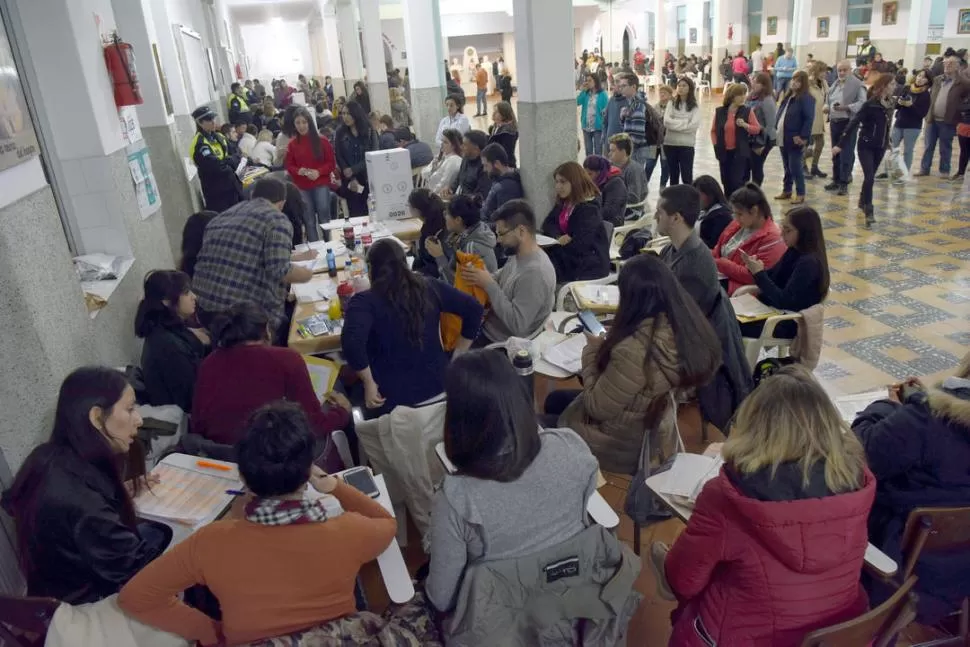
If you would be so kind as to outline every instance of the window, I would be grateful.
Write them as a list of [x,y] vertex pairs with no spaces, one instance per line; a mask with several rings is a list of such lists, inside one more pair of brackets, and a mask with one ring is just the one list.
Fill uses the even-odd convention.
[[870,25],[872,17],[872,6],[867,7],[849,7],[847,13],[847,23],[850,25]]
[[763,11],[763,0],[748,0],[748,13],[757,12]]
[[677,34],[678,40],[684,40],[687,38],[686,15],[686,6],[682,5],[676,8]]

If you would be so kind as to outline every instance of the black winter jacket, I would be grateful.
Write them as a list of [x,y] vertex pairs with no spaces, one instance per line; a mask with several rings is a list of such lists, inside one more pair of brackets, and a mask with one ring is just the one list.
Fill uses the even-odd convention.
[[569,244],[550,247],[547,251],[556,269],[557,283],[603,278],[609,274],[609,244],[601,213],[601,203],[598,197],[592,200],[578,204],[574,208],[568,220],[565,232],[559,226],[559,215],[562,209],[560,204],[555,204],[542,225],[541,233],[557,239],[567,233],[572,239]]

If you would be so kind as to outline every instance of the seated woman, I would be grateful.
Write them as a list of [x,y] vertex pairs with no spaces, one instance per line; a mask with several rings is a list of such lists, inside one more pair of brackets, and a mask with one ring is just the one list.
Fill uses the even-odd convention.
[[[818,213],[810,207],[797,207],[786,214],[781,230],[787,250],[780,260],[771,269],[765,270],[764,263],[759,259],[742,254],[747,268],[752,274],[759,289],[758,299],[766,305],[780,310],[803,311],[822,302],[827,296],[830,279],[822,224]],[[775,337],[793,339],[797,332],[797,325],[793,320],[779,323],[773,333]],[[765,321],[740,323],[743,337],[760,337]]]
[[2,496],[2,506],[15,522],[19,562],[27,582],[27,595],[50,597],[72,604],[93,603],[117,592],[136,573],[164,551],[172,537],[171,529],[162,524],[137,520],[131,497],[145,486],[142,478],[126,484],[126,475],[144,472],[144,457],[136,438],[141,422],[133,390],[119,371],[104,367],[86,367],[75,370],[64,380],[59,392],[50,439],[33,450],[20,467],[10,488]]
[[[970,409],[970,353],[963,358],[953,377],[947,378],[934,389],[926,389],[916,378],[890,388],[889,399],[874,402],[855,418],[852,427],[864,446],[868,464],[877,479],[876,501],[869,517],[869,540],[900,564],[903,560],[901,550],[904,527],[910,512],[917,507],[970,507]],[[925,554],[916,565],[919,619],[922,624],[936,624],[949,614],[958,610],[962,600],[970,594],[970,553],[964,550],[957,553]],[[873,602],[877,604],[887,597],[887,592],[871,586]]]
[[448,203],[445,215],[445,221],[448,237],[443,240],[433,236],[425,241],[425,249],[435,260],[441,278],[449,283],[454,283],[458,260],[456,252],[478,255],[483,261],[488,272],[496,272],[498,268],[495,253],[496,237],[488,223],[481,221],[482,199],[480,195],[457,195]]
[[752,183],[748,183],[729,197],[736,219],[725,228],[712,251],[718,271],[728,279],[728,295],[733,294],[740,286],[754,284],[754,278],[744,262],[744,255],[761,260],[769,270],[779,261],[785,251],[778,227],[773,219],[770,206],[765,195],[758,186]]
[[408,270],[403,250],[393,240],[383,239],[374,243],[367,256],[371,289],[355,295],[347,306],[341,340],[344,357],[363,382],[367,417],[378,417],[399,405],[413,406],[442,393],[449,358],[442,346],[440,331],[441,313],[451,313],[461,317],[461,334],[455,349],[456,355],[467,350],[477,335],[482,321],[483,308],[473,297],[439,281],[432,281]]
[[239,440],[243,424],[252,412],[268,403],[282,399],[297,403],[302,407],[316,436],[323,437],[337,429],[344,429],[350,420],[351,407],[345,397],[338,393],[327,394],[327,405],[323,409],[314,391],[306,364],[300,354],[290,349],[271,346],[269,320],[262,308],[251,302],[243,302],[232,306],[213,320],[211,331],[215,349],[203,362],[199,370],[193,404],[191,424],[192,432],[218,444],[233,445]]
[[[235,645],[281,636],[355,613],[354,587],[359,568],[383,552],[396,535],[396,521],[378,502],[314,466],[314,437],[305,415],[298,405],[277,401],[257,410],[245,424],[238,446],[238,470],[248,489],[256,496],[245,506],[245,518],[218,520],[198,530],[136,576],[122,591],[118,600],[121,609],[143,623],[206,645],[226,644]],[[177,596],[193,585],[206,585],[219,601],[221,623],[183,603]]]
[[197,259],[202,247],[205,229],[209,222],[219,214],[214,211],[201,211],[189,216],[183,228],[181,244],[181,257],[177,269],[183,272],[192,278],[194,274],[194,270]]
[[427,188],[416,188],[410,194],[408,200],[409,215],[420,220],[422,224],[419,238],[412,246],[411,253],[415,259],[411,269],[431,278],[439,278],[439,272],[435,258],[427,251],[426,242],[429,238],[439,239],[445,235],[445,204],[439,196]]
[[700,195],[700,202],[701,210],[695,228],[703,242],[711,249],[715,247],[720,236],[724,230],[733,220],[733,215],[727,199],[718,181],[710,175],[702,175],[694,180],[693,185]]
[[816,380],[802,367],[788,365],[760,384],[743,403],[722,452],[725,463],[717,476],[703,487],[686,528],[670,549],[656,542],[652,548],[652,563],[664,569],[666,581],[678,601],[670,647],[691,647],[708,644],[760,647],[798,647],[808,632],[857,617],[868,609],[867,597],[859,581],[867,546],[866,523],[877,485],[867,467],[860,442],[847,432],[838,410]]
[[[453,612],[443,626],[449,644],[506,645],[537,644],[518,635],[530,614],[520,604],[525,587],[542,585],[512,578],[502,581],[484,568],[493,563],[536,555],[540,561],[544,552],[584,532],[589,524],[585,509],[597,481],[597,464],[585,443],[571,429],[539,429],[530,397],[503,351],[474,351],[455,359],[448,371],[444,435],[445,452],[457,471],[445,477],[433,503],[430,549],[430,570],[426,585],[427,598],[438,611]],[[621,585],[627,572],[624,563],[603,564],[602,554],[620,555],[627,549],[598,543],[601,560],[579,553],[584,569],[574,577],[556,582],[548,575],[540,580],[554,583],[558,596],[565,586],[586,587],[591,573],[607,570],[600,583],[609,580],[614,586],[596,589],[596,604],[605,604],[612,609],[623,609],[630,590]],[[547,605],[544,613],[549,624],[564,610]],[[490,600],[475,597],[475,592],[494,583]],[[623,627],[627,619],[620,617],[616,623]],[[607,542],[617,540],[604,531]],[[544,564],[534,567],[539,574]],[[475,578],[468,575],[477,568]]]
[[554,172],[556,203],[541,226],[541,233],[558,240],[559,244],[546,249],[556,270],[557,283],[603,278],[609,274],[609,242],[601,213],[601,203],[599,191],[580,164],[571,161],[560,165]]
[[458,176],[462,162],[462,147],[463,137],[461,132],[456,129],[448,128],[443,131],[442,135],[443,141],[439,153],[432,164],[422,171],[423,185],[436,194],[441,194],[446,188],[450,188]]
[[159,406],[175,404],[185,412],[191,412],[193,395],[198,368],[206,354],[210,343],[209,337],[202,329],[190,328],[188,324],[194,317],[196,310],[196,296],[191,290],[188,274],[171,270],[159,270],[148,273],[144,282],[144,296],[137,309],[134,327],[136,336],[144,340],[141,357],[141,368],[149,405]]
[[558,426],[573,429],[587,442],[603,470],[624,474],[635,474],[645,429],[655,429],[664,413],[670,391],[684,392],[707,383],[721,364],[721,348],[717,335],[696,304],[665,264],[655,255],[642,254],[625,263],[618,276],[619,298],[618,310],[606,337],[590,337],[582,356],[583,389],[579,391],[557,391],[550,395],[546,407],[546,414],[560,414]]
[[582,165],[602,195],[602,206],[601,213],[604,220],[611,223],[615,226],[620,226],[625,222],[626,214],[627,187],[623,178],[621,169],[612,165],[608,159],[599,155],[588,155]]

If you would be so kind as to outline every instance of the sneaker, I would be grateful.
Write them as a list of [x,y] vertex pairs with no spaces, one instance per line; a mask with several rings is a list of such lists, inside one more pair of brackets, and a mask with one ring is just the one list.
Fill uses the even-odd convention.
[[799,205],[804,203],[805,201],[805,196],[803,195],[796,195],[793,199],[792,197],[790,204],[793,205]]
[[665,563],[666,557],[669,551],[669,547],[662,542],[656,541],[651,544],[650,551],[650,558],[648,561],[655,576],[657,587],[657,593],[660,598],[669,601],[676,601],[676,597],[669,587],[665,574]]
[[848,185],[845,183],[841,183],[838,188],[837,195],[842,196],[846,196],[848,193]]
[[877,180],[884,180],[889,178],[889,177],[888,173],[884,172],[876,175],[875,178]]
[[824,186],[824,190],[829,191],[836,191],[841,187],[840,183],[834,181]]
[[811,174],[813,177],[823,178],[823,179],[828,177],[828,175],[820,170],[818,167],[816,167],[812,169]]
[[958,173],[953,175],[949,178],[952,181],[958,182],[963,180],[964,178],[964,174]]
[[782,192],[782,193],[778,195],[773,199],[778,200],[789,200],[792,198],[792,194],[789,192]]

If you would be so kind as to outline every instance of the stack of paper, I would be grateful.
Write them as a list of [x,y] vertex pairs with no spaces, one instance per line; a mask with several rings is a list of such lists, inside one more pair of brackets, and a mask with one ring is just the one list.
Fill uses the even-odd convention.
[[863,411],[868,405],[878,400],[888,398],[888,393],[887,389],[881,389],[872,391],[850,395],[835,397],[834,402],[842,417],[845,421],[851,424],[855,419],[857,415]]
[[330,280],[314,280],[308,283],[298,284],[292,284],[294,294],[300,303],[309,303],[333,298],[336,294],[336,285]]
[[576,334],[557,344],[545,349],[542,353],[542,358],[554,366],[573,374],[580,373],[582,369],[582,354],[587,342],[585,334]]
[[671,467],[668,471],[651,478],[655,489],[658,493],[671,497],[682,503],[693,503],[699,495],[705,484],[717,476],[724,461],[719,455],[714,457],[687,453],[677,453]]
[[781,314],[778,310],[773,309],[759,301],[753,294],[744,294],[743,295],[732,297],[730,300],[735,312],[736,316],[755,319],[762,319]]
[[579,285],[576,289],[577,297],[586,304],[602,306],[618,306],[619,300],[619,290],[617,285]]
[[560,245],[557,239],[541,234],[536,234],[536,240],[537,244],[541,247],[546,247]]
[[152,471],[152,475],[159,477],[160,483],[152,485],[141,492],[134,502],[136,510],[141,515],[188,525],[194,525],[211,518],[229,505],[234,495],[227,493],[227,490],[238,490],[243,486],[233,471],[224,473],[214,471],[210,473],[184,468],[161,462]]

